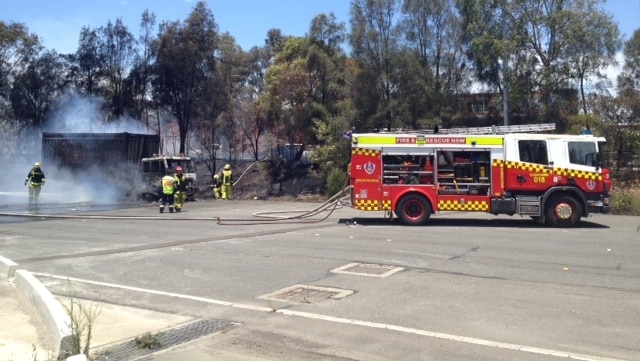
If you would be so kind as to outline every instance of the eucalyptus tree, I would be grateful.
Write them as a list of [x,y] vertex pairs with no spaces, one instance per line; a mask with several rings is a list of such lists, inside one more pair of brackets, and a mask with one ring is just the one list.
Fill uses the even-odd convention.
[[109,112],[111,116],[117,119],[125,115],[126,110],[125,106],[127,102],[125,98],[125,80],[128,76],[131,70],[137,55],[136,42],[135,38],[123,23],[121,19],[117,19],[114,23],[108,22],[106,26],[100,29],[101,40],[100,43],[100,51],[103,62],[102,72],[105,82],[105,91],[104,96],[108,102]]
[[351,0],[351,26],[350,43],[352,50],[352,56],[361,68],[354,84],[357,90],[354,94],[356,106],[360,112],[356,126],[361,130],[376,128],[381,130],[403,125],[397,110],[397,88],[402,85],[393,82],[393,74],[397,69],[397,55],[402,42],[401,37],[396,28],[400,11],[400,0]]
[[546,120],[555,121],[555,117],[558,113],[558,109],[553,102],[552,96],[553,90],[569,87],[570,69],[564,50],[567,45],[568,32],[573,23],[575,13],[570,10],[576,0],[514,0],[502,7],[507,15],[505,20],[517,22],[518,26],[516,30],[523,41],[522,46],[513,51],[520,57],[532,68],[536,88],[540,93],[545,112],[543,114]]
[[278,141],[288,143],[315,144],[317,141],[313,132],[313,124],[315,120],[328,121],[328,117],[337,114],[336,103],[346,97],[348,93],[342,72],[346,58],[340,47],[344,38],[344,24],[337,23],[333,14],[328,15],[322,14],[312,19],[311,30],[307,37],[289,38],[275,58],[273,63],[268,69],[266,75],[266,89],[270,99],[264,99],[263,105],[278,103],[281,111],[281,119],[286,121],[276,124],[272,131]]
[[[611,43],[616,37],[615,29],[611,27],[610,19],[596,6],[601,0],[457,0],[457,5],[465,19],[466,39],[469,45],[469,54],[475,66],[478,80],[500,86],[501,75],[505,73],[505,81],[501,84],[512,82],[520,87],[520,95],[527,96],[532,100],[535,93],[540,94],[542,109],[541,120],[549,122],[557,121],[560,129],[564,127],[563,102],[553,95],[563,89],[570,88],[573,81],[592,74],[600,66],[608,61]],[[606,28],[600,32],[591,30],[588,19],[597,20]],[[590,32],[596,39],[592,44],[580,44]],[[575,69],[580,63],[580,71]]]
[[44,126],[49,112],[56,97],[60,95],[65,87],[65,68],[63,58],[54,51],[46,51],[29,63],[25,68],[18,72],[13,83],[10,95],[11,103],[16,120],[21,122],[25,128],[39,129]]
[[634,92],[638,95],[640,92],[640,28],[635,30],[630,39],[625,42],[623,50],[624,64],[622,71],[618,78],[618,87],[620,92],[630,91]]
[[625,42],[623,47],[624,65],[617,79],[618,86],[617,94],[613,95],[606,91],[590,94],[589,103],[594,114],[600,121],[596,125],[595,129],[599,135],[603,135],[607,140],[606,162],[613,170],[613,176],[619,181],[637,182],[637,171],[632,170],[637,167],[640,156],[640,29],[634,32],[630,39]]
[[30,59],[40,52],[41,48],[40,42],[37,35],[30,33],[28,28],[23,24],[11,22],[7,22],[0,20],[0,117],[5,119],[9,118],[8,97],[10,92],[11,84],[16,73],[19,69],[25,67],[28,63]]
[[273,101],[280,105],[283,121],[275,125],[272,131],[277,140],[288,143],[309,143],[310,122],[303,112],[309,107],[311,100],[311,92],[316,86],[317,79],[313,79],[307,68],[306,55],[309,46],[308,39],[300,37],[293,37],[286,41],[281,51],[277,54],[273,63],[266,71],[266,89]]
[[150,110],[153,108],[152,100],[151,87],[152,69],[154,60],[153,56],[152,47],[156,25],[156,16],[147,9],[141,14],[140,31],[140,35],[138,39],[138,51],[136,55],[132,69],[127,77],[125,89],[127,93],[126,99],[130,102],[126,107],[132,111],[136,119],[144,122],[147,127],[151,128]]
[[327,181],[329,195],[343,188],[341,184],[331,187],[335,183],[334,179],[342,180],[346,179],[346,170],[350,157],[350,143],[341,136],[353,126],[354,109],[350,98],[352,86],[352,78],[350,61],[347,57],[342,48],[347,36],[345,23],[337,22],[334,13],[327,14],[321,14],[312,19],[310,30],[308,34],[309,46],[306,57],[307,69],[315,81],[310,83],[315,86],[310,90],[311,100],[310,105],[305,112],[306,116],[310,118],[314,130],[313,141],[314,145],[313,160],[319,167],[317,176]]
[[313,78],[317,80],[317,87],[311,90],[314,101],[322,105],[326,110],[332,114],[336,115],[335,108],[336,102],[345,98],[347,94],[346,84],[344,82],[344,65],[346,58],[342,46],[346,38],[346,28],[344,23],[337,22],[335,15],[331,13],[329,14],[320,14],[312,19],[308,38],[310,42],[306,57],[307,61],[307,68]]
[[588,0],[583,2],[577,2],[571,16],[568,30],[566,34],[566,44],[564,48],[567,54],[569,74],[578,81],[583,113],[588,114],[585,90],[585,84],[591,77],[604,78],[603,70],[615,63],[615,55],[621,44],[619,30],[611,16],[598,9],[597,6],[602,0]]
[[[246,65],[246,55],[240,46],[236,43],[235,38],[228,33],[224,33],[219,36],[218,48],[216,52],[219,61],[217,65],[217,77],[208,82],[206,92],[209,96],[203,104],[205,111],[203,119],[208,126],[209,144],[221,144],[225,143],[229,152],[229,162],[234,160],[243,153],[246,147],[242,134],[243,120],[239,111],[241,107],[241,95],[247,75]],[[215,154],[216,148],[211,148]]]
[[24,24],[9,22],[8,24],[0,19],[0,141],[0,158],[4,160],[9,160],[11,155],[15,154],[19,149],[20,144],[24,146],[26,142],[21,139],[21,131],[25,129],[25,123],[16,119],[11,105],[10,96],[13,84],[19,70],[28,66],[30,60],[39,52],[41,47],[38,39],[36,35],[30,33],[28,28]]
[[[154,47],[156,60],[155,69],[154,87],[156,96],[162,106],[166,106],[171,112],[177,122],[180,142],[179,153],[185,153],[187,136],[192,126],[192,122],[198,119],[204,114],[203,103],[211,99],[214,94],[208,93],[213,90],[207,85],[218,78],[216,53],[218,46],[218,28],[213,15],[204,2],[198,2],[186,20],[182,24],[178,21],[170,22],[163,22],[160,26],[160,33]],[[225,89],[216,89],[221,92]]]
[[81,28],[78,47],[75,53],[71,55],[71,61],[72,65],[70,73],[71,79],[79,93],[85,95],[89,96],[102,94],[101,85],[100,85],[104,75],[103,70],[105,60],[104,53],[100,51],[100,37],[99,30],[85,26]]
[[497,91],[503,95],[502,102],[505,122],[507,122],[511,113],[517,113],[529,115],[538,109],[532,103],[534,91],[533,80],[534,76],[535,60],[530,56],[533,52],[523,51],[526,47],[526,37],[521,29],[525,27],[524,19],[511,17],[511,2],[507,0],[493,0],[489,1],[475,0],[456,0],[456,6],[462,17],[463,30],[462,37],[467,58],[473,66],[474,81],[485,87],[489,91]]
[[273,28],[268,31],[266,35],[264,48],[269,56],[268,57],[270,64],[275,60],[275,56],[283,49],[284,45],[291,36],[284,35],[280,29],[276,28]]
[[605,156],[605,163],[612,168],[614,178],[623,181],[630,181],[637,182],[637,172],[628,172],[628,167],[634,164],[634,160],[637,160],[640,155],[640,122],[638,122],[638,113],[634,113],[634,103],[636,107],[638,102],[637,97],[621,95],[613,96],[606,94],[592,94],[590,102],[593,106],[594,111],[594,115],[598,117],[600,121],[595,130],[599,135],[604,136],[607,140],[607,144]]
[[265,74],[271,61],[268,50],[264,47],[257,47],[253,46],[245,55],[245,59],[242,78],[243,82],[243,86],[237,94],[236,103],[238,114],[238,119],[242,122],[241,131],[249,146],[255,160],[259,160],[261,151],[261,147],[265,142],[265,138],[276,122],[280,113],[279,109],[266,92]]
[[284,48],[285,44],[291,37],[283,34],[280,29],[274,28],[268,30],[263,47],[252,47],[247,54],[247,76],[245,80],[245,88],[242,95],[246,101],[251,101],[255,104],[246,107],[245,111],[253,112],[255,116],[251,118],[247,138],[251,138],[249,141],[257,155],[258,151],[258,133],[262,132],[271,139],[266,140],[266,144],[274,145],[279,137],[278,131],[285,117],[281,102],[276,95],[268,91],[267,72],[274,63],[279,52]]
[[[418,126],[418,118],[439,118],[443,116],[442,111],[447,109],[449,114],[454,111],[454,102],[452,96],[464,91],[469,88],[468,76],[465,72],[465,57],[462,44],[462,29],[461,18],[457,13],[453,0],[404,0],[402,7],[403,18],[402,29],[408,46],[417,56],[421,69],[411,71],[417,76],[421,76],[408,93],[414,95],[416,90],[423,97],[416,102],[412,102],[414,126]],[[413,62],[405,53],[404,62]],[[401,68],[406,69],[406,65]]]
[[628,124],[634,124],[640,131],[640,28],[634,32],[632,36],[625,44],[623,53],[625,64],[619,78],[619,93],[618,97],[623,101],[629,112],[630,116],[627,121]]

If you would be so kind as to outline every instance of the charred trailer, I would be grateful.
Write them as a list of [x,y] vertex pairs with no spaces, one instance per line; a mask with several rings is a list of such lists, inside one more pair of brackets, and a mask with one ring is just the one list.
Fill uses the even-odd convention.
[[157,135],[125,133],[51,133],[43,132],[42,137],[42,158],[44,163],[48,165],[47,174],[47,179],[59,179],[69,183],[70,192],[72,192],[73,186],[79,184],[90,186],[99,194],[104,193],[124,199],[139,196],[142,180],[140,176],[141,160],[158,152],[161,138]]

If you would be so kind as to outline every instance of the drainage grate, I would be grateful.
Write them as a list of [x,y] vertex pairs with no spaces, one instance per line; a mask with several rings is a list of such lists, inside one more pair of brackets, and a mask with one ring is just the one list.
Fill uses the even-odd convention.
[[132,340],[102,349],[98,353],[98,359],[102,361],[127,361],[136,360],[151,354],[186,342],[191,341],[216,332],[221,332],[229,329],[233,327],[231,323],[208,319],[196,321],[185,326],[156,333],[151,334],[158,342],[159,346],[152,349],[148,348],[142,348],[136,344],[135,340]]
[[386,277],[395,273],[402,271],[405,267],[399,267],[384,265],[375,264],[357,263],[350,263],[350,264],[337,268],[330,272],[337,273],[341,273],[354,274],[373,277]]
[[354,291],[327,287],[323,287],[307,285],[294,285],[259,297],[260,298],[278,301],[302,303],[317,303],[334,299],[341,299],[354,293]]

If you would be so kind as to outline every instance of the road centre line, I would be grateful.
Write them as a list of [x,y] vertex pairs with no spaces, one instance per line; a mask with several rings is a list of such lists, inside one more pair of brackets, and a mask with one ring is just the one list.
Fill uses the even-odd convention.
[[32,272],[33,275],[43,277],[108,287],[125,290],[171,297],[248,310],[286,315],[337,323],[387,330],[452,341],[488,347],[524,352],[541,355],[584,361],[626,361],[623,360],[589,355],[536,347],[488,340],[419,329],[383,323],[372,322],[359,320],[284,309],[278,309],[230,302],[202,297],[123,285],[43,273]]

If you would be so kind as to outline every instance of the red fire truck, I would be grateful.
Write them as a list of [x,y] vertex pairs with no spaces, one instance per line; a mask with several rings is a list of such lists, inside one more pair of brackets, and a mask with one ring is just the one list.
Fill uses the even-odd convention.
[[609,192],[611,188],[610,171],[602,166],[601,150],[606,139],[589,135],[566,135],[541,133],[556,128],[553,124],[454,129],[429,132],[395,133],[397,132],[352,134],[352,153],[349,173],[352,207],[365,211],[386,211],[390,218],[395,214],[403,224],[420,225],[426,223],[432,213],[444,211],[469,211],[528,216],[537,222],[559,227],[572,227],[591,213],[610,213]]

